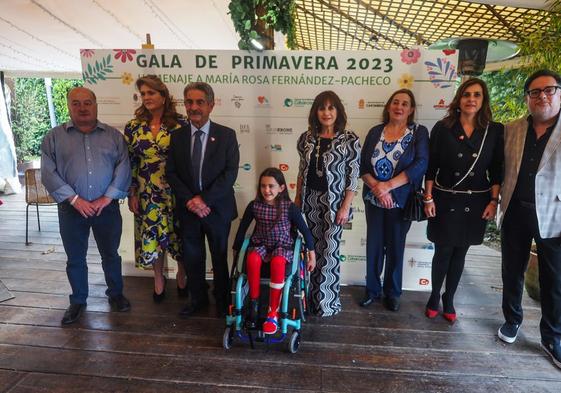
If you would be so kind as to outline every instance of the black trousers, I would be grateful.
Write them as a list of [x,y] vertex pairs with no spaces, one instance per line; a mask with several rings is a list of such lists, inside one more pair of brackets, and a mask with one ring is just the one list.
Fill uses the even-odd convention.
[[519,201],[511,201],[504,218],[501,232],[503,295],[502,306],[504,317],[507,322],[515,324],[521,324],[523,319],[523,312],[521,304],[525,272],[527,267],[532,239],[536,242],[538,258],[540,291],[542,315],[540,323],[540,331],[543,340],[547,342],[557,342],[561,337],[561,237],[544,239],[540,237],[537,218],[535,209],[527,205],[523,206]]
[[227,259],[227,248],[231,222],[225,220],[217,214],[213,212],[203,219],[190,212],[187,212],[186,216],[182,217],[181,226],[183,249],[183,261],[189,285],[191,301],[195,303],[203,303],[208,301],[207,287],[205,277],[206,273],[205,238],[208,242],[212,261],[214,285],[214,295],[218,304],[225,307],[228,303],[229,287],[229,277]]

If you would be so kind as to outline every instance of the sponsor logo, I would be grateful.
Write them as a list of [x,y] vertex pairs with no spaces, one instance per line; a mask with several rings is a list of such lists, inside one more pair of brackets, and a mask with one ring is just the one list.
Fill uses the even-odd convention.
[[289,168],[288,164],[282,163],[280,164],[279,165],[279,169],[284,172],[288,171],[289,169]]
[[283,103],[285,107],[311,107],[313,103],[314,99],[310,98],[285,98],[284,102]]
[[292,135],[293,133],[293,128],[289,127],[271,127],[271,125],[270,124],[266,124],[265,133],[269,135],[275,135],[273,134],[282,135]]
[[272,151],[277,152],[281,152],[282,150],[282,145],[278,144],[270,144],[272,145],[267,145],[266,144],[265,149],[270,149]]
[[257,103],[256,108],[270,108],[270,106],[269,99],[265,96],[261,95],[256,98],[257,99]]
[[433,105],[433,108],[437,110],[445,110],[449,107],[446,104],[444,99],[440,99],[436,105]]
[[409,264],[411,268],[414,268],[416,266],[417,262],[414,258],[410,258],[408,261]]
[[244,99],[242,96],[234,95],[231,99],[231,101],[238,110],[242,105],[242,101],[243,103]]
[[342,255],[341,254],[340,259],[341,262],[356,263],[356,262],[363,263],[366,261],[366,257],[363,255]]
[[429,279],[425,278],[420,278],[419,281],[419,285],[425,286],[429,284],[430,283]]
[[249,124],[240,124],[239,131],[242,135],[244,133],[249,134],[250,132],[250,128]]
[[365,107],[365,100],[361,98],[358,102],[358,109],[364,109]]
[[380,101],[365,101],[365,100],[361,98],[358,102],[358,109],[363,110],[361,109],[374,108],[383,108],[385,104],[384,102]]
[[246,171],[250,171],[251,169],[251,164],[247,163],[242,164],[239,168],[244,170]]

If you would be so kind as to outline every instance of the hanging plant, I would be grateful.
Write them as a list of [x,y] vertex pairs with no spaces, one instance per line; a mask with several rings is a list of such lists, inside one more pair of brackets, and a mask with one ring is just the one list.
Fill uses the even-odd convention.
[[[229,13],[233,22],[235,30],[240,36],[240,40],[239,45],[240,49],[251,49],[250,40],[261,38],[256,30],[258,20],[265,22],[265,28],[271,28],[284,34],[287,38],[287,47],[290,49],[296,49],[296,39],[294,19],[295,19],[295,0],[232,0],[229,5]],[[258,17],[257,10],[260,6],[263,14]]]

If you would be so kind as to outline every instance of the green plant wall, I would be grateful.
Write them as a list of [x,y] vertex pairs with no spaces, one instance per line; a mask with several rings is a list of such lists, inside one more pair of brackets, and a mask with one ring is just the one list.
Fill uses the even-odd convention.
[[[15,83],[15,88],[11,111],[12,125],[18,161],[28,161],[40,156],[40,147],[43,137],[51,127],[48,110],[48,106],[44,79],[36,78],[16,78]],[[69,115],[66,102],[66,95],[68,90],[75,86],[81,86],[84,82],[77,80],[54,79],[52,83],[53,101],[57,123],[61,124],[69,119]]]

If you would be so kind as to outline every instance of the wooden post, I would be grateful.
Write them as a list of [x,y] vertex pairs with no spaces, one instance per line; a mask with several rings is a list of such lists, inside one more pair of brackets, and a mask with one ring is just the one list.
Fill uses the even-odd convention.
[[143,43],[142,45],[142,49],[154,49],[154,45],[151,42],[151,37],[149,33],[147,33],[146,36],[146,43]]

